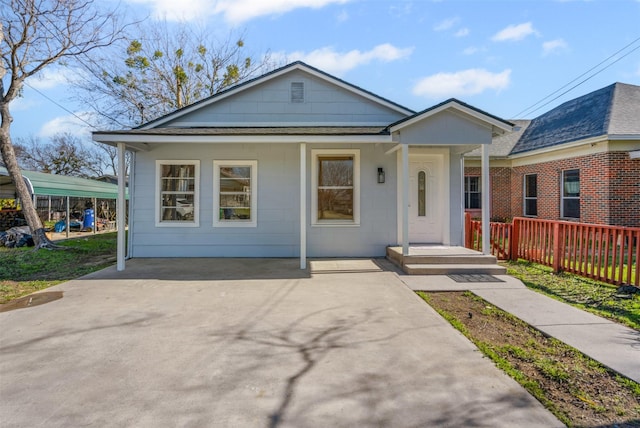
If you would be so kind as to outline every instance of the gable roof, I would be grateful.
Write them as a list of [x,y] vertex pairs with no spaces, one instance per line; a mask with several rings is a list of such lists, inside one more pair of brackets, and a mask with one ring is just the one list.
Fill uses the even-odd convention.
[[627,136],[637,135],[640,139],[640,86],[616,83],[569,101],[532,120],[530,124],[512,150],[510,154],[516,154],[549,147],[590,138],[609,135]]
[[453,109],[467,114],[478,119],[485,121],[492,124],[494,128],[497,128],[502,131],[496,133],[499,135],[505,132],[511,131],[514,125],[512,123],[472,106],[454,98],[451,98],[438,104],[392,123],[388,128],[391,132],[394,132],[447,109]]
[[416,112],[399,104],[382,97],[336,77],[309,65],[301,61],[297,61],[266,73],[257,77],[238,84],[166,115],[155,119],[139,126],[133,129],[149,129],[158,127],[167,122],[171,121],[203,107],[231,96],[237,93],[293,71],[300,70],[308,73],[327,82],[331,83],[358,95],[405,115],[410,115]]

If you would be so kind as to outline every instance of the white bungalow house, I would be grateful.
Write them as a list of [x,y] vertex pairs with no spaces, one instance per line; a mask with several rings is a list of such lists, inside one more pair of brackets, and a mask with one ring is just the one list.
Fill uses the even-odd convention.
[[[386,247],[400,244],[407,255],[410,243],[428,243],[452,246],[463,245],[463,153],[490,145],[493,137],[511,131],[514,125],[453,98],[418,113],[301,62],[292,63],[131,130],[93,132],[93,140],[119,147],[120,166],[126,149],[134,153],[129,184],[130,215],[128,255],[124,255],[124,223],[119,228],[118,270],[124,269],[125,257],[299,257],[301,268],[305,267],[307,257],[365,257],[384,256]],[[488,167],[488,150],[483,150],[483,159]]]

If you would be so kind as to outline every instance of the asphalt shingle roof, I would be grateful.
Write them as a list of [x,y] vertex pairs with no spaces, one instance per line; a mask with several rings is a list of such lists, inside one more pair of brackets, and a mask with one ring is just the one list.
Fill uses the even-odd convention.
[[[531,120],[511,120],[510,122],[515,125],[513,132],[504,134],[493,138],[492,143],[489,147],[489,155],[493,158],[506,158],[509,154],[531,122]],[[464,155],[470,157],[481,157],[481,149],[478,148]]]
[[625,134],[640,134],[640,86],[618,83],[606,87],[569,101],[532,120],[529,125],[513,148],[510,154],[516,154],[549,147],[584,139],[606,135]]

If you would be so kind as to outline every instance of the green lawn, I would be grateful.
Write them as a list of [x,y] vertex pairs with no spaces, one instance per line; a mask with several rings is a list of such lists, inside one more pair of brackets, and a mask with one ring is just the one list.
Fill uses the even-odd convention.
[[629,298],[624,298],[617,290],[617,286],[608,284],[573,274],[567,273],[555,274],[550,267],[521,260],[517,262],[504,262],[508,274],[521,280],[527,287],[582,309],[626,325],[640,331],[640,294],[633,295]]
[[116,245],[116,232],[94,235],[58,242],[66,250],[47,250],[43,249],[35,251],[33,247],[11,248],[0,247],[0,304],[31,293],[87,274],[115,263]]

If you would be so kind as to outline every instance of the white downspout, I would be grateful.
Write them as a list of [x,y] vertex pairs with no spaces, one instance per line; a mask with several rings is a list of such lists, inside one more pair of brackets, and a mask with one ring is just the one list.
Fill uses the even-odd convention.
[[126,179],[125,174],[125,144],[119,142],[117,146],[118,172],[118,184],[117,215],[117,253],[116,258],[117,262],[116,267],[117,271],[123,271],[125,268],[125,238],[126,234],[125,227],[125,208],[126,204],[125,193],[125,183]]
[[482,182],[482,186],[481,190],[482,200],[482,251],[484,255],[490,255],[490,176],[489,153],[489,144],[481,144],[481,160]]
[[307,210],[306,201],[307,201],[306,194],[306,143],[300,143],[300,217],[300,269],[306,269],[306,256],[307,244],[306,240],[307,236],[307,227],[306,214]]

